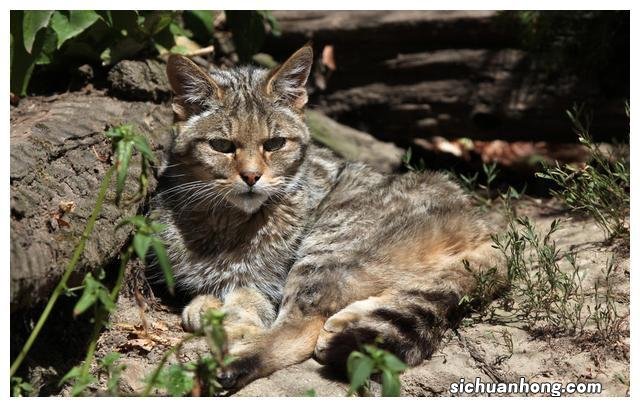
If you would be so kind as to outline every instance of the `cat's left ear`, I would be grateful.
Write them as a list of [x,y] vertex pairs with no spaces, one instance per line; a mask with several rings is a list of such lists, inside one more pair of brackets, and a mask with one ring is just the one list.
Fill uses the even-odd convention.
[[284,101],[296,109],[302,109],[307,102],[308,98],[305,86],[309,76],[313,62],[313,51],[311,45],[305,45],[295,53],[281,65],[272,70],[267,78],[266,89],[267,95],[273,95],[279,100]]
[[168,79],[174,94],[172,106],[178,120],[186,120],[190,117],[200,113],[211,107],[211,105],[222,100],[224,93],[222,89],[209,74],[201,69],[193,62],[189,59],[180,55],[174,54],[169,56],[166,70]]

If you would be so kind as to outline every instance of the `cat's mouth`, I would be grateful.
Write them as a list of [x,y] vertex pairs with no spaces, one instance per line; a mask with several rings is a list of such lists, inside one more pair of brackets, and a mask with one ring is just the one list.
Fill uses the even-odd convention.
[[228,201],[240,209],[247,213],[252,213],[258,210],[261,205],[265,202],[268,196],[254,189],[241,192],[227,198]]
[[240,193],[239,196],[243,198],[252,199],[262,195],[263,194],[261,194],[254,190],[248,190],[248,191]]

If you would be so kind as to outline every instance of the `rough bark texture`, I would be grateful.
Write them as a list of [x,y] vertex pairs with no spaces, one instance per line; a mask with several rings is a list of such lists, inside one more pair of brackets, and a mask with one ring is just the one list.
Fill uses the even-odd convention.
[[170,86],[165,72],[166,64],[152,59],[143,61],[133,61],[127,60],[121,61],[111,68],[108,74],[108,80],[112,94],[120,98],[127,100],[154,100],[156,101],[169,99],[171,92]]
[[[596,87],[570,77],[548,76],[535,60],[518,47],[516,31],[496,11],[338,11],[274,11],[283,34],[267,44],[267,50],[280,60],[293,50],[311,40],[318,58],[314,75],[315,91],[311,99],[318,109],[340,122],[370,133],[378,138],[409,146],[416,137],[442,136],[450,138],[467,137],[478,139],[537,140],[574,141],[575,137],[564,111],[574,103],[597,101],[592,129],[596,137],[607,139],[628,132],[623,102],[629,95],[612,96],[593,91]],[[322,54],[326,46],[331,46],[335,72],[322,65]]]
[[[11,252],[10,282],[11,310],[29,307],[46,298],[59,279],[80,237],[94,205],[99,185],[111,162],[111,146],[103,133],[108,127],[123,123],[132,123],[149,137],[157,153],[169,146],[169,132],[172,116],[170,107],[146,102],[125,102],[98,95],[66,94],[52,99],[36,97],[23,100],[19,107],[11,109],[10,173],[11,209]],[[77,269],[78,273],[99,267],[117,254],[126,241],[129,231],[124,228],[114,233],[114,227],[123,217],[132,215],[138,210],[140,203],[122,210],[113,204],[114,192],[113,187],[107,195],[107,199]],[[59,208],[66,202],[76,208],[71,212],[65,213]],[[137,160],[132,162],[132,176],[136,173],[139,165]],[[129,182],[128,196],[135,192],[135,183]]]

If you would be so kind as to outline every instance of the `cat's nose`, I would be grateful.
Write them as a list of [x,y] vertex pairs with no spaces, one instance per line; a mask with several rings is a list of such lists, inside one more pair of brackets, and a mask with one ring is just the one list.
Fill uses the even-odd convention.
[[262,174],[261,174],[257,172],[248,172],[244,173],[239,174],[243,180],[247,185],[252,186],[256,183],[257,183],[260,178]]

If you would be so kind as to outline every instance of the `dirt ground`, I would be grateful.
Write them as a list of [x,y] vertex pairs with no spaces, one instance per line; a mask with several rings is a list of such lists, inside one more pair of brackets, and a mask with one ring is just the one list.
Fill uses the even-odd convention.
[[[404,373],[401,377],[403,396],[450,396],[449,385],[463,378],[468,382],[479,378],[484,382],[516,382],[522,377],[531,382],[598,382],[602,384],[601,396],[624,396],[629,394],[629,348],[628,325],[626,325],[624,338],[617,343],[603,346],[587,337],[575,337],[544,335],[534,335],[517,323],[507,324],[476,322],[472,317],[465,319],[457,330],[446,333],[441,346],[430,359]],[[103,333],[98,344],[97,358],[115,350],[123,354],[122,363],[126,364],[120,387],[123,394],[139,393],[144,387],[143,380],[159,362],[166,350],[180,340],[185,334],[180,326],[179,309],[162,306],[149,307],[143,312],[132,298],[121,296],[116,312],[112,315],[110,328]],[[560,209],[556,201],[525,198],[518,203],[517,212],[533,220],[540,231],[546,230],[554,218],[568,219],[555,235],[559,250],[575,252],[584,277],[585,287],[593,287],[593,282],[602,275],[607,259],[615,248],[603,245],[603,233],[592,220],[575,217]],[[313,388],[318,396],[341,396],[347,394],[348,384],[334,379],[315,361],[309,360],[258,380],[238,392],[235,396],[299,396]],[[616,268],[613,277],[617,308],[620,315],[629,315],[629,255],[617,250]],[[194,358],[197,353],[206,351],[205,344],[194,342],[186,345],[179,357],[183,361]],[[142,315],[147,326],[145,334]]]

